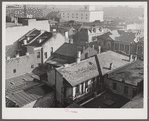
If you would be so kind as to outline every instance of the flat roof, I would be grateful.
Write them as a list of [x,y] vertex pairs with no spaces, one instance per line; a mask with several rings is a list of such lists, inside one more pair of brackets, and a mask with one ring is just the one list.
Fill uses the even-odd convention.
[[138,82],[142,81],[143,79],[143,74],[144,66],[143,64],[144,62],[140,60],[136,60],[138,61],[135,61],[127,65],[112,72],[108,75],[108,78],[118,81],[123,82],[121,81],[125,81],[125,83],[132,85],[137,86]]

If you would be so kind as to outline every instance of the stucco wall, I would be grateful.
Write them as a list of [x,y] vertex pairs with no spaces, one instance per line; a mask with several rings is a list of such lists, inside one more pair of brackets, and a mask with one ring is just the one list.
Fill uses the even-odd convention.
[[[19,58],[11,58],[10,60],[6,60],[6,79],[15,77],[21,75],[23,75],[25,73],[30,72],[36,67],[38,66],[38,63],[41,63],[41,59],[40,58],[38,59],[36,55],[37,54],[30,54],[32,55],[17,57]],[[32,68],[31,69],[31,65],[34,65],[34,68]],[[14,74],[13,71],[15,68],[16,70],[16,71]]]
[[11,45],[25,34],[29,31],[33,29],[34,28],[41,30],[43,30],[50,31],[50,27],[48,21],[48,20],[44,21],[39,21],[29,22],[29,25],[27,26],[19,26],[6,28],[6,36],[5,45]]
[[[50,41],[49,39],[43,46],[43,62],[45,62],[51,55],[51,47],[53,47],[53,52],[55,52],[61,45],[65,43],[65,39],[62,35],[58,33],[59,34],[54,35],[51,39],[50,37]],[[47,52],[47,58],[45,58],[44,53]]]
[[103,11],[93,11],[95,12],[90,12],[89,21],[90,22],[94,22],[92,21],[98,20],[103,21]]
[[53,86],[55,85],[55,70],[53,69],[48,71],[47,70],[48,82],[51,86]]

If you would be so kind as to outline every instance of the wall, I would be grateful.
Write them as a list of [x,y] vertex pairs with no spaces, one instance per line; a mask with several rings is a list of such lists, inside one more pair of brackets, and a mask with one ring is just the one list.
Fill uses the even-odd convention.
[[[10,60],[6,60],[6,79],[12,78],[18,76],[23,75],[25,73],[31,72],[33,69],[38,66],[38,63],[41,63],[41,59],[39,59],[41,58],[37,59],[36,55],[32,54],[28,56],[23,56],[16,58],[11,58]],[[16,73],[13,73],[13,69],[16,69]],[[31,69],[31,65],[34,65],[34,68],[32,68]]]
[[93,11],[95,12],[90,12],[89,18],[89,22],[94,22],[92,21],[98,20],[103,21],[103,11]]
[[6,45],[11,45],[25,34],[29,31],[33,29],[34,28],[41,30],[43,30],[50,31],[50,27],[47,19],[46,21],[42,21],[30,22],[28,26],[19,26],[6,28]]
[[[50,38],[45,44],[43,44],[42,48],[43,46],[43,62],[45,62],[51,55],[51,47],[53,47],[53,52],[55,52],[61,45],[65,43],[65,39],[62,35],[58,33],[58,34],[52,36],[54,37]],[[44,53],[47,52],[47,58],[45,58]]]
[[85,59],[86,58],[85,56],[87,53],[88,57],[91,57],[97,54],[98,52],[92,48],[90,47],[87,48],[87,49],[82,52],[81,56],[81,60]]
[[62,92],[63,83],[63,79],[62,75],[60,75],[56,70],[56,98],[58,102],[63,103],[62,101],[62,97],[61,92],[62,94],[61,90]]
[[[132,98],[133,93],[132,95],[133,87],[135,87],[124,83],[123,83],[109,79],[105,76],[104,81],[105,83],[107,88],[111,90],[112,92],[117,94],[120,95],[121,95],[129,99],[133,99]],[[124,86],[127,86],[128,88],[128,95],[124,94]],[[115,90],[113,90],[113,82],[117,83],[117,89]]]
[[53,69],[49,69],[49,66],[48,68],[49,70],[47,72],[48,79],[48,83],[52,86],[56,85],[55,84],[55,70]]

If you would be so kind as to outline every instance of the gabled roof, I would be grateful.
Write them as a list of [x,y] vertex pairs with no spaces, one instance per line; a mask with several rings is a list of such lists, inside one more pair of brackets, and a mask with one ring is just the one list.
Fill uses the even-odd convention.
[[[99,66],[100,64],[100,67],[102,75],[104,75],[111,71],[120,67],[129,63],[129,57],[115,52],[113,51],[106,51],[108,52],[104,52],[102,53],[97,55]],[[110,65],[110,63],[112,63],[112,67],[111,70],[109,69]]]
[[137,86],[138,82],[139,82],[143,80],[143,66],[144,68],[143,63],[143,61],[139,60],[138,60],[136,61],[135,61],[125,66],[114,71],[109,74],[108,78],[110,78],[114,80],[122,82],[123,81],[125,81],[123,82],[131,85],[136,86]]
[[80,62],[81,63],[74,63],[67,66],[69,67],[61,67],[56,69],[62,76],[63,74],[63,78],[64,78],[73,86],[77,85],[84,82],[85,81],[95,77],[99,75],[97,64],[95,58],[96,57],[91,57],[93,58],[89,58]]
[[[52,37],[52,33],[50,32],[46,32],[46,31],[42,34],[31,43],[26,45],[27,46],[40,47],[41,46],[46,42]],[[41,39],[41,42],[39,44],[39,40]]]
[[[122,55],[112,51],[108,51],[100,54],[98,54],[94,57],[93,57],[83,60],[79,63],[78,64],[76,63],[71,64],[66,67],[63,67],[57,68],[57,71],[73,86],[77,85],[78,84],[83,83],[85,81],[95,77],[99,75],[104,75],[109,72],[126,64],[130,62],[128,61],[129,57]],[[111,62],[113,65],[111,71],[109,68]],[[99,68],[98,66],[99,64]]]
[[97,36],[97,39],[104,39],[109,40],[113,40],[113,36],[111,32],[106,32],[108,33],[105,33],[99,36]]
[[84,47],[73,44],[67,43],[65,43],[57,49],[54,53],[57,54],[66,56],[75,58],[76,56],[77,58],[77,53],[78,51],[82,51],[84,49],[82,48]]

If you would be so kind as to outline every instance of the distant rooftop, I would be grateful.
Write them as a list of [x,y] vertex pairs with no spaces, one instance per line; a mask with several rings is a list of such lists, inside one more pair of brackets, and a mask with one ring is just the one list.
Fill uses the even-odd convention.
[[17,25],[14,23],[10,22],[6,22],[6,28],[11,27],[22,26],[22,24],[18,23]]
[[132,63],[127,65],[123,67],[118,69],[115,71],[111,73],[109,73],[111,74],[107,77],[110,78],[114,80],[120,81],[120,82],[124,81],[126,83],[132,85],[137,86],[138,82],[139,82],[143,80],[143,72],[144,74],[143,70],[144,66],[143,65],[143,61],[139,60],[136,60],[138,61],[132,62]]

